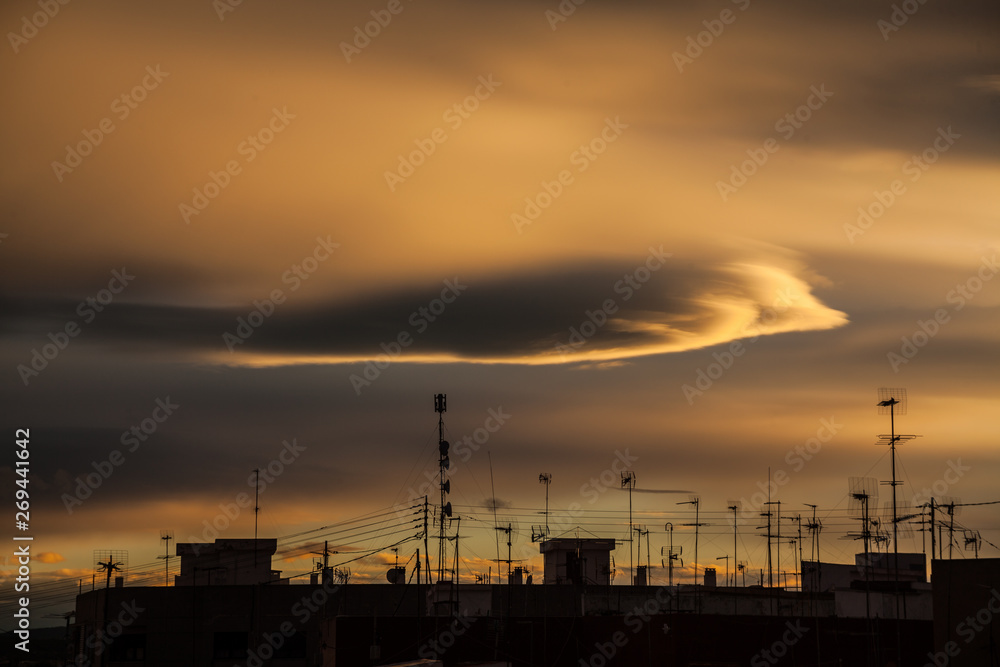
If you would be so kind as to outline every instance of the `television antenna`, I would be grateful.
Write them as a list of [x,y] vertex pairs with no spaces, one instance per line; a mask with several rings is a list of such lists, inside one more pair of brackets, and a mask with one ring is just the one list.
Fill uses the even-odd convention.
[[[682,547],[673,545],[673,523],[667,522],[664,529],[668,531],[669,539],[669,543],[667,547],[661,547],[661,556],[667,556],[668,582],[668,586],[673,586],[672,577],[673,561],[678,561],[680,566],[683,567],[683,561],[680,557],[682,553]],[[664,566],[662,558],[661,559],[661,566]]]
[[812,509],[812,520],[806,524],[807,529],[811,537],[811,560],[817,563],[819,555],[819,535],[822,529],[822,522],[816,518],[817,505],[813,504],[804,504]]
[[849,495],[848,514],[853,518],[861,523],[861,533],[848,533],[846,537],[857,540],[862,539],[865,556],[870,552],[872,541],[870,507],[872,501],[878,501],[878,481],[874,478],[850,477],[849,482]]
[[[727,508],[733,512],[734,544],[733,557],[734,565],[737,559],[738,518],[742,508],[742,502],[738,500],[729,500],[727,503]],[[733,573],[732,585],[736,587],[736,570],[734,566]],[[727,562],[727,572],[728,570],[728,560]]]
[[896,486],[902,483],[896,480],[896,470],[895,451],[896,445],[914,439],[917,435],[896,435],[894,427],[894,418],[896,414],[903,415],[907,413],[908,404],[906,388],[886,388],[878,388],[878,400],[879,414],[890,414],[890,435],[883,434],[878,436],[879,440],[877,444],[889,446],[891,455],[891,472],[892,478],[889,483],[892,489],[892,535],[894,579],[898,582],[898,527],[897,501]]
[[128,564],[128,552],[123,550],[94,550],[94,557],[95,569],[97,573],[106,573],[106,587],[110,589],[110,582],[114,572],[121,572],[122,578],[126,575]]
[[506,542],[508,549],[508,558],[505,560],[497,559],[497,563],[506,563],[508,571],[508,584],[513,580],[512,562],[520,562],[524,559],[512,559],[512,545],[513,537],[518,534],[519,529],[517,520],[513,517],[499,517],[499,525],[495,527],[495,531],[503,532],[507,538]]
[[[953,558],[954,538],[954,524],[955,516],[961,513],[961,507],[960,498],[950,497],[943,497],[938,507],[947,514],[949,518],[948,529],[949,538],[948,542],[949,548],[949,560]],[[943,546],[944,542],[942,534],[939,540],[939,556],[943,559]],[[943,524],[939,526],[939,531],[943,533],[945,527]]]
[[434,394],[434,408],[439,417],[438,427],[439,433],[439,472],[440,494],[438,568],[438,581],[444,581],[446,554],[446,519],[452,516],[452,508],[451,503],[447,501],[447,496],[450,492],[450,482],[447,478],[447,471],[450,467],[449,451],[450,445],[443,437],[443,414],[446,410],[446,394]]
[[[694,505],[696,515],[694,523],[686,523],[681,525],[689,527],[695,527],[695,543],[694,562],[693,562],[695,586],[697,587],[698,577],[697,571],[698,561],[698,546],[699,528],[707,524],[701,523],[699,519],[700,498],[693,495],[689,501],[685,501],[677,502],[678,505],[685,504],[690,504]],[[699,612],[700,610],[700,597],[699,599]]]
[[982,540],[979,531],[966,530],[964,533],[964,543],[967,551],[974,551],[975,557],[977,559]]
[[632,583],[634,586],[635,574],[632,543],[633,545],[633,538],[632,534],[633,530],[632,509],[632,491],[635,487],[636,481],[635,472],[628,470],[621,472],[621,487],[629,489],[629,528],[628,539],[630,551],[630,567]]
[[548,519],[549,513],[548,509],[549,505],[549,487],[552,477],[550,473],[540,473],[538,482],[545,485],[545,510],[543,513],[545,520],[544,525],[532,525],[531,540],[535,542],[543,541],[549,537],[549,532]]

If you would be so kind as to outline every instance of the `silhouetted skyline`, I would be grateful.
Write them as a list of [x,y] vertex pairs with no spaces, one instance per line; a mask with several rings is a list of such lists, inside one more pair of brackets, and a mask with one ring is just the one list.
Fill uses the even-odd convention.
[[[447,393],[446,436],[452,443],[451,500],[460,516],[464,579],[498,565],[490,498],[501,515],[518,517],[532,568],[541,565],[529,528],[544,521],[543,472],[551,473],[549,507],[559,527],[627,540],[627,502],[617,477],[626,461],[638,479],[632,505],[657,552],[673,520],[675,543],[692,542],[687,496],[639,491],[690,490],[701,498],[701,566],[733,551],[728,500],[746,501],[739,559],[760,562],[759,499],[768,488],[795,514],[815,503],[829,522],[821,544],[824,559],[851,562],[858,543],[846,539],[848,477],[890,478],[887,450],[874,444],[890,424],[876,409],[878,387],[907,387],[910,404],[896,431],[923,436],[899,447],[900,507],[952,498],[971,503],[998,500],[996,435],[1000,237],[993,202],[999,158],[997,7],[987,2],[927,3],[908,14],[892,3],[847,2],[823,7],[793,3],[504,3],[419,2],[183,3],[142,7],[103,2],[62,5],[39,26],[37,3],[7,4],[0,12],[8,43],[2,66],[11,95],[2,117],[4,211],[0,232],[2,398],[6,430],[32,429],[31,489],[36,581],[90,579],[94,549],[128,549],[133,564],[155,563],[164,550],[158,531],[171,528],[178,543],[210,538],[214,519],[234,507],[218,537],[253,537],[254,469],[261,469],[259,535],[280,538],[384,511],[372,534],[342,540],[340,562],[405,538],[400,511],[427,493],[437,503],[436,393]],[[996,509],[966,506],[956,521],[985,537],[984,556],[1000,544]],[[382,581],[394,554],[387,550],[350,564],[356,581]],[[309,571],[320,531],[303,535],[285,573]],[[900,539],[900,550],[922,551],[921,533]],[[614,553],[619,569],[629,563],[627,542]],[[13,494],[12,453],[4,493]]]

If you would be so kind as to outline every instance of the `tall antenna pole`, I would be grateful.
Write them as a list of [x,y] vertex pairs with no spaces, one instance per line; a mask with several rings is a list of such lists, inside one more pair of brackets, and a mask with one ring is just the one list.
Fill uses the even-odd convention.
[[935,501],[933,497],[930,498],[930,522],[929,526],[931,542],[931,561],[935,558],[936,539],[934,530],[936,521],[935,514]]
[[443,437],[443,414],[446,410],[446,394],[437,394],[434,396],[435,402],[435,411],[439,416],[439,462],[440,484],[440,497],[441,501],[440,510],[438,567],[438,582],[444,579],[446,556],[446,533],[445,520],[452,515],[451,504],[446,502],[446,497],[450,490],[450,483],[446,478],[446,472],[450,467],[450,460],[448,454],[450,445]]
[[[781,517],[780,512],[780,507],[781,501],[772,501],[770,499],[764,503],[769,506],[776,505],[777,509],[774,523],[771,520],[772,514],[769,507],[769,511],[766,514],[768,522],[767,526],[768,542],[768,587],[773,586],[773,563],[771,557],[771,550],[772,538],[776,538],[775,542],[776,546],[776,557],[778,569],[779,588],[781,585],[780,538],[781,535],[780,530],[781,526],[780,521]],[[772,526],[777,526],[777,536],[772,534]]]
[[[496,509],[496,500],[494,482],[491,454],[491,452],[487,451],[490,471],[491,483],[492,508],[494,520],[495,548],[496,548],[496,560],[498,564],[498,583],[500,583],[500,567],[499,534],[500,527],[498,527]],[[491,579],[489,583],[493,583]]]
[[[739,503],[736,501],[731,501],[727,508],[733,511],[734,518],[733,522],[734,528],[734,541],[733,560],[734,566],[733,570],[732,585],[736,587],[736,564],[738,563],[737,552],[738,522],[738,515]],[[728,560],[727,562],[727,570],[728,568]]]
[[[426,583],[430,585],[430,577],[429,552],[428,544],[429,526],[429,500],[427,495],[425,493],[424,502],[424,550],[426,578]],[[418,554],[418,571],[419,569],[419,552]]]
[[254,563],[255,569],[257,564],[257,549],[258,527],[259,501],[259,468],[254,468],[255,476],[255,500],[254,517],[255,521],[254,530]]
[[673,542],[672,538],[673,532],[673,526],[671,522],[667,522],[664,529],[668,530],[669,537],[668,548],[668,586],[672,587],[672,572],[673,562],[675,559],[675,555],[673,549]]
[[539,476],[539,482],[545,485],[545,539],[549,539],[549,527],[548,523],[549,509],[549,487],[552,477],[550,473],[541,473]]
[[[652,570],[650,562],[650,555],[649,532],[651,532],[647,529],[644,531],[647,538],[647,559],[646,568],[647,572],[646,577],[646,584],[651,587],[652,584],[651,578],[652,574]],[[978,550],[976,553],[976,558],[978,558]]]
[[699,518],[699,514],[700,498],[694,497],[689,501],[678,502],[677,504],[693,504],[695,507],[696,519],[694,524],[683,524],[684,526],[695,526],[695,535],[694,572],[694,578],[698,614],[701,610],[701,600],[698,585],[698,574],[697,570],[698,562],[698,556],[699,528],[701,525]]
[[[766,560],[768,572],[768,588],[773,585],[772,569],[771,530],[771,519],[772,513],[769,506],[768,511],[760,515],[765,516],[767,520],[766,530],[767,546]],[[764,504],[770,505],[770,500]]]
[[811,550],[811,560],[818,563],[819,541],[819,532],[821,528],[821,524],[817,520],[816,515],[817,505],[809,504],[804,504],[808,507],[812,508],[812,521],[807,524],[807,529],[812,533]]
[[953,553],[954,539],[953,535],[954,529],[955,503],[953,501],[947,505],[950,518],[949,531],[949,560],[953,559]]
[[781,533],[781,522],[780,507],[781,501],[774,501],[777,506],[777,509],[775,525],[777,526],[776,547],[776,556],[778,571],[779,588],[781,586],[781,566],[780,555]]
[[634,567],[632,542],[633,542],[632,499],[632,490],[635,485],[635,474],[631,471],[621,471],[621,486],[629,489],[629,532],[628,537],[630,552],[631,583],[634,587],[636,583],[636,575]]
[[[893,570],[896,604],[896,618],[900,619],[899,573],[898,564],[898,525],[897,498],[896,487],[901,483],[896,480],[895,447],[897,442],[902,442],[918,437],[911,435],[896,435],[894,427],[894,417],[897,411],[902,415],[906,413],[907,401],[906,390],[901,388],[880,388],[878,392],[880,401],[876,404],[883,415],[887,408],[890,418],[890,433],[888,438],[884,435],[879,436],[879,444],[889,444],[891,456],[892,518]],[[898,635],[896,644],[900,643]],[[904,601],[904,616],[905,614],[905,598]]]
[[802,590],[802,556],[803,552],[802,541],[802,526],[801,515],[797,513],[796,518],[798,526],[798,536],[799,558],[799,566],[798,570],[799,584],[800,593]]

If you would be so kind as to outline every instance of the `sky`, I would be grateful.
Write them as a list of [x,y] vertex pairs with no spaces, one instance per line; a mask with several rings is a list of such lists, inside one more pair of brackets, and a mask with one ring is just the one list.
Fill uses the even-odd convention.
[[[8,454],[0,464],[3,494],[14,501],[18,429],[29,429],[30,528],[35,579],[50,596],[92,578],[96,550],[127,550],[135,581],[162,565],[165,529],[179,542],[254,535],[254,469],[261,469],[259,535],[280,538],[275,568],[296,576],[309,571],[324,540],[354,581],[383,581],[386,565],[422,554],[423,495],[437,536],[438,419],[432,398],[447,393],[444,434],[451,443],[451,493],[464,582],[498,570],[510,522],[513,560],[541,573],[534,527],[544,525],[548,489],[550,534],[615,537],[616,583],[627,582],[636,545],[661,580],[660,551],[671,539],[685,550],[682,577],[692,577],[694,504],[699,497],[699,567],[745,564],[758,577],[767,551],[760,526],[768,506],[807,525],[816,504],[822,559],[849,563],[860,546],[850,478],[892,479],[878,388],[906,389],[906,414],[895,416],[895,433],[918,435],[897,447],[900,515],[916,514],[931,497],[956,507],[954,558],[968,558],[978,530],[982,556],[998,557],[1000,522],[996,502],[1000,459],[996,446],[1000,227],[995,196],[1000,167],[1000,11],[990,2],[545,2],[478,3],[438,1],[87,3],[52,6],[18,0],[0,9],[5,38],[0,165],[0,394]],[[645,545],[629,541],[629,497],[620,484],[623,469],[635,474],[632,523],[649,531]],[[891,526],[891,486],[878,483],[871,513]],[[922,551],[927,534],[904,528],[899,550]],[[0,567],[7,604],[17,564],[7,556]],[[733,555],[732,501],[737,502],[737,554]],[[797,521],[784,519],[782,539],[797,535]]]

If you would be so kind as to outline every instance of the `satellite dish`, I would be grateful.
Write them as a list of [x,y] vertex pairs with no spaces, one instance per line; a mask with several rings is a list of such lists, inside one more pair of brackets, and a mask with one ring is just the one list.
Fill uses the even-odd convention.
[[446,480],[442,486],[443,491],[446,493],[450,493],[450,480]]
[[443,468],[448,469],[450,469],[450,460],[449,458],[446,454],[442,459],[441,465],[442,463]]
[[386,574],[387,581],[392,584],[405,584],[405,574],[406,572],[405,567],[395,567],[389,569]]
[[443,440],[439,442],[439,454],[443,457],[447,457],[449,450],[450,445],[448,441],[443,441]]
[[452,515],[452,506],[450,502],[449,502],[445,504],[444,509],[444,513],[447,517],[451,517]]

